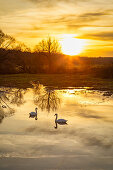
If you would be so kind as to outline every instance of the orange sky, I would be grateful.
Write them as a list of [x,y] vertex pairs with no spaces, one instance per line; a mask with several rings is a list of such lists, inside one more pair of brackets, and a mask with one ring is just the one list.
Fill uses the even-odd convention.
[[113,56],[113,0],[67,0],[27,0],[0,0],[0,27],[4,32],[13,36],[18,40],[24,42],[29,46],[32,47],[38,43],[41,39],[51,35],[55,37],[60,41],[64,41],[64,35],[73,35],[72,38],[76,37],[76,38],[85,40],[84,48],[80,51],[79,55],[92,56]]

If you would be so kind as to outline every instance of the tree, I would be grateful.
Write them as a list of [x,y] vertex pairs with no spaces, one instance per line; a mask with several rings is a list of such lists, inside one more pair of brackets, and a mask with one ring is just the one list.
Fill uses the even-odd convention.
[[0,48],[8,49],[10,45],[15,43],[15,39],[11,36],[4,33],[2,32],[4,31],[0,30]]
[[16,56],[17,54],[17,52],[30,52],[30,49],[23,43],[18,41],[14,38],[12,36],[5,34],[1,29],[0,31],[0,48],[2,52],[3,50],[3,54],[1,55],[0,56],[0,62],[1,62],[7,59],[8,58],[8,54],[12,52],[14,55],[14,51]]
[[25,52],[30,52],[30,50],[25,44],[18,41],[14,38],[11,36],[4,33],[2,32],[4,31],[0,30],[0,48],[7,50],[7,49],[20,51]]
[[50,53],[48,54],[56,53],[60,53],[61,51],[61,46],[59,42],[54,38],[50,37],[46,38],[48,39],[44,39],[40,42],[39,43],[39,44],[35,46],[35,51],[39,52]]
[[11,45],[11,47],[10,48],[17,51],[26,52],[31,52],[30,48],[27,47],[24,43],[17,41],[15,41],[15,43]]
[[50,37],[46,38],[48,39],[44,39],[40,42],[38,43],[40,44],[36,45],[34,50],[36,51],[34,52],[38,52],[42,55],[45,55],[47,57],[48,63],[48,71],[51,72],[53,71],[53,65],[52,60],[53,62],[53,56],[54,58],[55,54],[57,54],[61,52],[61,46],[59,42],[54,38]]
[[5,34],[1,31],[3,30],[0,30],[0,48],[2,44],[3,43]]
[[6,34],[1,30],[0,31],[0,49],[4,49],[8,51],[4,52],[6,53],[1,56],[0,57],[0,61],[2,61],[5,57],[6,59],[7,54],[9,53],[8,49],[10,49],[11,45],[13,45],[15,43],[15,39],[11,36]]

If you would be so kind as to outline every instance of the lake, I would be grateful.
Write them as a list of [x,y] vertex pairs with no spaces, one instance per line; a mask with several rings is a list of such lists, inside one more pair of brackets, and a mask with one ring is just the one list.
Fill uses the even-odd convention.
[[[22,89],[10,88],[0,88],[0,169],[23,169],[53,169],[57,170],[62,169],[93,170],[101,170],[105,169],[112,170],[113,168],[113,94],[108,91],[91,90],[90,88],[84,88],[72,89],[74,88],[61,89],[49,88],[39,84],[34,84],[33,88]],[[68,120],[67,124],[62,125],[55,122],[55,114],[57,113],[59,118]],[[35,118],[29,117],[29,112],[35,111],[36,106],[38,108],[37,113],[37,121]]]

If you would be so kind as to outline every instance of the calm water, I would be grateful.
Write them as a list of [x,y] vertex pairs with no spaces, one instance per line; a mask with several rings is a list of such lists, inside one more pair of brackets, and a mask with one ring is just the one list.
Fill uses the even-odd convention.
[[[113,95],[109,92],[103,92],[91,90],[83,89],[70,89],[54,90],[43,87],[43,85],[34,85],[34,88],[25,90],[19,89],[0,88],[0,157],[1,169],[12,169],[19,165],[21,169],[30,169],[34,167],[34,169],[76,169],[95,170],[106,169],[110,170],[113,169]],[[58,118],[62,118],[68,120],[68,124],[66,125],[55,124],[55,113],[58,113]],[[33,118],[29,118],[29,112],[34,111],[37,106],[38,108],[38,119]]]

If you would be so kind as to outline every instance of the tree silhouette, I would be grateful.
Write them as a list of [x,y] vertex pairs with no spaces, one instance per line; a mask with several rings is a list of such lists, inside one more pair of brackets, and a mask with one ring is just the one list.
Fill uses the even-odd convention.
[[0,30],[0,48],[8,49],[11,44],[15,43],[15,39],[11,36],[4,33],[2,32],[4,31]]
[[35,51],[39,52],[50,53],[48,54],[56,53],[60,53],[61,51],[61,46],[59,42],[54,38],[50,37],[46,38],[48,39],[44,39],[40,42],[39,43],[39,44],[35,46]]
[[21,53],[19,52],[31,52],[30,48],[28,48],[25,44],[18,41],[13,37],[4,33],[1,29],[0,32],[0,49],[4,49],[4,51],[3,55],[0,55],[0,57],[1,63],[5,58],[6,60],[8,55],[6,55],[12,52],[14,55],[17,55],[17,52]]
[[5,54],[1,55],[0,57],[0,61],[4,60],[9,52],[8,50],[11,45],[15,43],[15,39],[11,36],[4,33],[2,32],[4,31],[0,30],[0,47],[1,49],[5,49],[6,50]]
[[53,71],[52,70],[53,64],[52,63],[52,59],[56,53],[60,53],[61,51],[61,46],[59,42],[54,38],[50,37],[46,38],[48,39],[44,39],[40,42],[38,43],[40,44],[36,45],[34,50],[36,51],[34,52],[39,52],[41,54],[46,56],[48,60],[49,72]]

